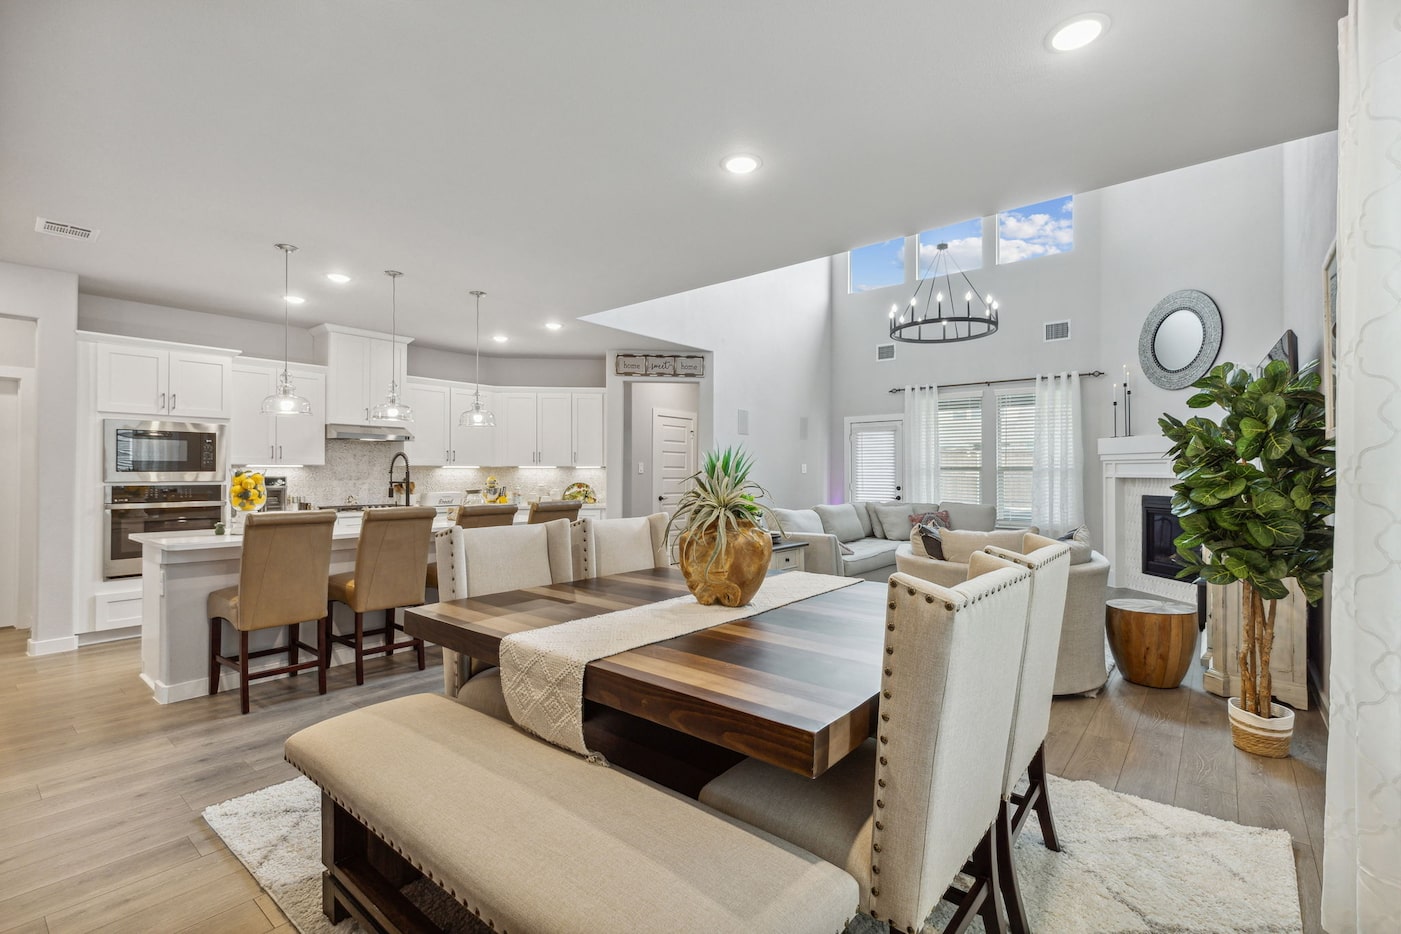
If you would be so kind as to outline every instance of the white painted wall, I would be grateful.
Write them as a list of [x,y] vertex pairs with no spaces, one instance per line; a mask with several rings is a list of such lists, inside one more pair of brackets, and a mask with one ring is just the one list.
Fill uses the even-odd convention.
[[[771,501],[779,506],[810,505],[826,497],[831,360],[830,293],[831,259],[825,258],[589,316],[590,322],[710,351],[706,380],[700,386],[699,450],[741,444],[756,457],[755,479],[769,490]],[[613,376],[611,358],[608,364],[610,463],[622,461],[623,381]],[[622,476],[610,470],[610,501],[621,501]],[[748,411],[749,434],[739,434],[738,411]],[[800,423],[807,418],[807,439],[800,438]]]
[[[22,422],[18,379],[0,376],[0,476],[13,493],[10,502],[17,505],[24,494],[20,455]],[[19,626],[19,610],[21,535],[21,517],[18,508],[0,509],[0,628]]]
[[35,394],[39,417],[34,429],[35,461],[39,466],[33,516],[43,516],[44,522],[30,521],[26,544],[34,557],[33,567],[21,569],[33,582],[34,599],[29,644],[31,655],[75,649],[74,622],[75,618],[74,543],[79,532],[75,522],[74,495],[76,479],[74,469],[77,428],[76,354],[77,278],[73,273],[0,262],[0,315],[35,321]]

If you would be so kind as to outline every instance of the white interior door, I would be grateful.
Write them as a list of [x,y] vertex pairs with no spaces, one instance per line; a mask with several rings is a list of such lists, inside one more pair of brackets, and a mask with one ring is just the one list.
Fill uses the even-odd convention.
[[[18,508],[0,509],[0,628],[16,626],[18,622],[19,564],[20,548],[19,534],[20,512]],[[14,485],[21,474],[21,460],[19,380],[0,378],[0,475]]]
[[697,470],[696,435],[697,413],[653,408],[652,413],[652,478],[653,490],[652,501],[657,509],[669,515],[674,512],[679,498],[686,486],[686,482]]

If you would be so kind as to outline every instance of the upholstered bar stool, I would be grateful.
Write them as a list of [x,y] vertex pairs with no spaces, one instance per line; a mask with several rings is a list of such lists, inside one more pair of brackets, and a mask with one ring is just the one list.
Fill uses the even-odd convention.
[[527,524],[540,524],[560,519],[566,519],[572,521],[577,519],[582,503],[578,501],[543,501],[531,503],[528,517]]
[[[381,654],[392,655],[397,648],[415,649],[419,670],[426,666],[424,642],[413,637],[396,642],[395,610],[401,607],[418,606],[424,602],[427,556],[436,510],[431,507],[399,507],[365,510],[357,550],[355,571],[330,576],[326,624],[329,642],[351,646],[355,653],[356,684],[364,684],[364,659],[366,655]],[[354,632],[338,636],[334,631],[333,609],[336,602],[345,603],[354,613]],[[366,632],[362,618],[366,613],[385,610],[385,621],[383,627]],[[365,636],[382,636],[380,644],[366,648]]]
[[[238,585],[211,592],[207,602],[209,621],[209,695],[218,693],[221,665],[239,672],[241,713],[249,713],[249,680],[284,674],[295,676],[301,669],[318,668],[318,693],[325,694],[329,648],[322,622],[327,606],[327,585],[335,514],[333,510],[272,513],[255,513],[248,516],[243,541]],[[288,646],[249,652],[249,632],[286,626]],[[222,624],[227,620],[239,634],[238,657],[222,655]],[[249,673],[250,659],[286,652],[286,666]],[[300,641],[299,626],[306,621],[316,623],[317,643],[315,648]],[[313,661],[298,662],[301,648],[314,653]]]
[[[513,524],[519,506],[512,504],[479,504],[459,506],[455,522],[459,528],[478,528],[508,526]],[[437,563],[427,566],[426,586],[440,591],[439,599],[456,599],[456,597],[442,596]]]

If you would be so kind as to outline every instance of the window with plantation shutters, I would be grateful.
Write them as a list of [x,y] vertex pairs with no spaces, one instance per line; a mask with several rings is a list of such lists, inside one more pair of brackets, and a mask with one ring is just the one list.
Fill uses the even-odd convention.
[[901,423],[897,420],[870,420],[850,419],[849,426],[848,462],[849,501],[888,501],[901,498]]
[[982,484],[981,479],[983,452],[982,398],[980,393],[940,397],[938,414],[939,480],[939,500],[966,503],[982,503]]
[[1035,418],[1035,393],[1030,389],[1000,392],[996,394],[997,410],[996,453],[997,521],[1000,526],[1025,526],[1030,524],[1032,508],[1032,473]]

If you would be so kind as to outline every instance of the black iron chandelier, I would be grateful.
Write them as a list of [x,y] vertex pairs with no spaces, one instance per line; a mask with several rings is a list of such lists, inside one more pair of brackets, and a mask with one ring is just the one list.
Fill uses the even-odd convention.
[[[889,314],[889,337],[901,342],[937,344],[967,341],[988,336],[999,330],[998,305],[991,294],[982,296],[948,253],[948,242],[936,244],[936,253],[927,270],[925,278],[917,280],[915,292],[905,306],[893,305]],[[956,300],[955,275],[962,281],[962,302]],[[921,300],[920,293],[927,283],[926,296]]]

